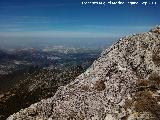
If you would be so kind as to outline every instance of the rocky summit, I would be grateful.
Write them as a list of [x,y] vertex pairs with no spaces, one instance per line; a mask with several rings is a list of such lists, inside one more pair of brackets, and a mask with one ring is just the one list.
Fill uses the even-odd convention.
[[54,96],[50,98],[41,100],[40,102],[31,105],[30,107],[23,109],[16,113],[10,116],[7,120],[160,120],[160,26],[157,26],[149,31],[149,32],[131,35],[120,39],[114,44],[109,48],[102,52],[100,57],[83,73],[74,80],[74,81],[67,85],[59,88]]

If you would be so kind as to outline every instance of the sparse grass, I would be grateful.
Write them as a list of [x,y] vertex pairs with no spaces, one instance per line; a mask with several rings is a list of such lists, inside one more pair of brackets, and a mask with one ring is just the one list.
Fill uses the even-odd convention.
[[155,85],[160,85],[160,76],[156,73],[152,73],[149,78],[150,81],[155,83]]
[[138,112],[148,112],[152,114],[155,118],[156,119],[160,119],[160,105],[156,102],[158,102],[158,100],[152,96],[152,94],[148,91],[141,91],[137,93],[136,92],[135,98],[135,102],[134,107],[135,105],[135,110]]
[[149,81],[147,80],[137,80],[136,86],[137,84],[138,88],[140,86],[149,86]]
[[155,119],[155,120],[159,120],[160,118],[160,105],[157,103],[160,102],[160,97],[158,96],[154,97],[153,94],[154,92],[155,94],[155,91],[159,89],[160,81],[160,76],[159,78],[158,74],[154,73],[153,75],[152,73],[148,80],[137,80],[136,87],[137,91],[136,89],[135,95],[131,98],[133,99],[131,100],[126,99],[124,108],[126,109],[130,108],[134,108],[136,112],[140,112],[138,113],[144,112],[148,112],[152,114]]
[[160,115],[160,105],[158,105],[158,99],[157,99],[151,96],[153,95],[148,91],[139,91],[141,92],[137,92],[133,98],[132,100],[128,100],[128,98],[125,102],[125,104],[124,108],[127,109],[129,108],[130,109],[134,106],[135,111],[140,113],[143,112],[148,112],[152,114],[155,119],[155,120],[159,120],[160,118],[159,119]]
[[105,89],[106,87],[104,81],[100,80],[96,81],[96,82],[94,86],[94,89],[98,91],[101,91]]
[[81,87],[81,90],[86,91],[90,91],[89,86],[85,85]]
[[137,92],[134,97],[135,97],[135,102],[136,100],[135,105],[135,110],[138,112],[147,112],[154,111],[151,109],[155,108],[156,104],[157,106],[157,102],[156,99],[152,97],[152,94],[148,91],[139,91],[141,92]]
[[127,111],[127,109],[132,107],[133,101],[128,99],[125,100],[125,105],[124,107]]

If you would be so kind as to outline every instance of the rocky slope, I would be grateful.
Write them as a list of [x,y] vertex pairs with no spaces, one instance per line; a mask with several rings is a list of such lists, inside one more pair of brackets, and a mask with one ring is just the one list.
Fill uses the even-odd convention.
[[153,120],[160,120],[160,26],[158,26],[146,33],[142,33],[122,38],[116,43],[102,53],[100,57],[82,74],[79,76],[72,82],[66,86],[60,87],[54,96],[48,99],[41,100],[40,102],[36,103],[25,109],[19,111],[19,112],[12,115],[7,120],[13,120],[17,119],[20,120],[24,119],[31,120],[72,120],[133,120]]

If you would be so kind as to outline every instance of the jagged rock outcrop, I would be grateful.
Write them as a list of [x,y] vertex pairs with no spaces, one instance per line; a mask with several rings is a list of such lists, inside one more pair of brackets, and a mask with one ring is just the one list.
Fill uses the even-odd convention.
[[153,120],[160,120],[160,54],[160,27],[158,26],[150,31],[151,32],[137,34],[122,38],[116,43],[109,48],[104,51],[101,55],[84,73],[79,76],[72,82],[66,86],[60,87],[56,93],[53,97],[39,102],[32,105],[28,108],[19,111],[19,112],[12,115],[7,120],[26,120],[81,120],[136,120],[134,119],[143,120]]

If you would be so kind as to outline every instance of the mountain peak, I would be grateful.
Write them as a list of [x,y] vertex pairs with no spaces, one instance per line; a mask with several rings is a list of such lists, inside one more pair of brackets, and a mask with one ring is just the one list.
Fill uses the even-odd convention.
[[160,112],[160,46],[160,37],[159,26],[153,28],[150,32],[142,33],[122,38],[114,44],[109,48],[102,52],[101,56],[83,73],[79,76],[72,82],[65,86],[60,87],[54,96],[45,100],[43,100],[30,106],[30,107],[20,111],[10,116],[8,119],[9,120],[19,119],[17,120],[32,119],[67,120],[125,120],[145,120],[152,119],[159,120]]

